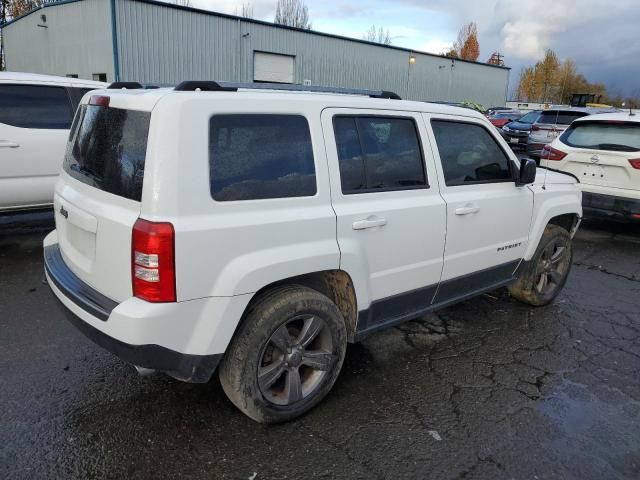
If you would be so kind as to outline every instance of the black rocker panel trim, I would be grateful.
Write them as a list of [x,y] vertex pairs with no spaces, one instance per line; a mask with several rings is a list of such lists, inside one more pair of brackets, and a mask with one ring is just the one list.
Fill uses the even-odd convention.
[[509,284],[517,279],[517,274],[523,262],[517,260],[466,275],[437,284],[402,293],[373,302],[369,308],[358,313],[358,323],[354,340],[358,341],[369,334],[415,318],[426,313],[437,310]]

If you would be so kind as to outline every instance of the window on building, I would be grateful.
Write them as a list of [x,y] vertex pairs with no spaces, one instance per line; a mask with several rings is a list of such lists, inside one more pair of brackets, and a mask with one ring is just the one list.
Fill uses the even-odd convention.
[[305,117],[297,115],[282,115],[244,114],[242,115],[216,115],[210,119],[209,157],[210,165],[210,187],[213,198],[218,201],[245,200],[313,196],[317,193],[314,161],[309,126]]
[[490,133],[483,126],[471,123],[443,120],[433,120],[431,122],[442,164],[446,185],[453,186],[476,183],[484,183],[512,181],[510,160]]
[[94,73],[93,72],[92,77],[94,81],[107,82],[107,74],[105,73]]
[[427,183],[417,130],[413,119],[393,117],[336,116],[333,121],[338,153],[342,193],[347,194],[421,188],[427,188]]
[[73,114],[66,90],[62,87],[27,85],[16,85],[0,84],[0,122],[17,127],[39,129],[69,129]]
[[66,77],[71,78],[78,78],[78,74],[66,74]]
[[262,52],[254,52],[254,81],[259,82],[284,83],[294,83],[294,61],[295,57],[288,55],[277,54]]

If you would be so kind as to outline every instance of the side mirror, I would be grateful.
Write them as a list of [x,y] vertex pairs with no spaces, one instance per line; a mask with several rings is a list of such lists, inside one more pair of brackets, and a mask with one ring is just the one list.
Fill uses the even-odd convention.
[[529,159],[522,159],[520,164],[519,177],[516,181],[516,186],[523,186],[529,184],[534,183],[536,175],[537,169],[537,165],[535,160]]

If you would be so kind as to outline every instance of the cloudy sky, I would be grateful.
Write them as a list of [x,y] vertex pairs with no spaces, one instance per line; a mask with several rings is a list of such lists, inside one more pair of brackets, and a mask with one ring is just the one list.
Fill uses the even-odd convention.
[[[560,58],[573,58],[581,72],[592,82],[603,81],[613,93],[640,96],[640,0],[385,0],[306,0],[314,30],[360,39],[372,24],[383,26],[390,31],[394,45],[440,54],[451,46],[461,25],[469,21],[475,21],[478,27],[481,51],[480,60],[485,61],[493,51],[498,50],[504,55],[508,66],[512,67],[512,85],[516,81],[522,66],[534,63],[541,58],[546,48],[553,48]],[[255,19],[273,21],[276,0],[190,0],[195,7],[234,14],[242,3],[252,3]]]

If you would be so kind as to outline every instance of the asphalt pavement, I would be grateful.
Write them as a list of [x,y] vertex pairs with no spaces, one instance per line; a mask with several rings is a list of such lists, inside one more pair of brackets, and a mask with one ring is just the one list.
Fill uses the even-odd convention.
[[381,479],[414,478],[447,479],[640,479],[640,230],[613,224],[584,224],[574,244],[574,263],[567,285],[555,304],[536,309],[516,302],[502,289],[380,333],[349,347],[343,370],[332,392],[316,409],[297,421],[277,426],[258,425],[237,411],[225,397],[217,379],[206,385],[185,384],[161,375],[139,377],[133,368],[88,341],[63,318],[43,278],[41,240],[52,225],[50,212],[26,219],[21,216],[0,219],[0,479],[172,478],[205,479],[271,479],[326,478]]

